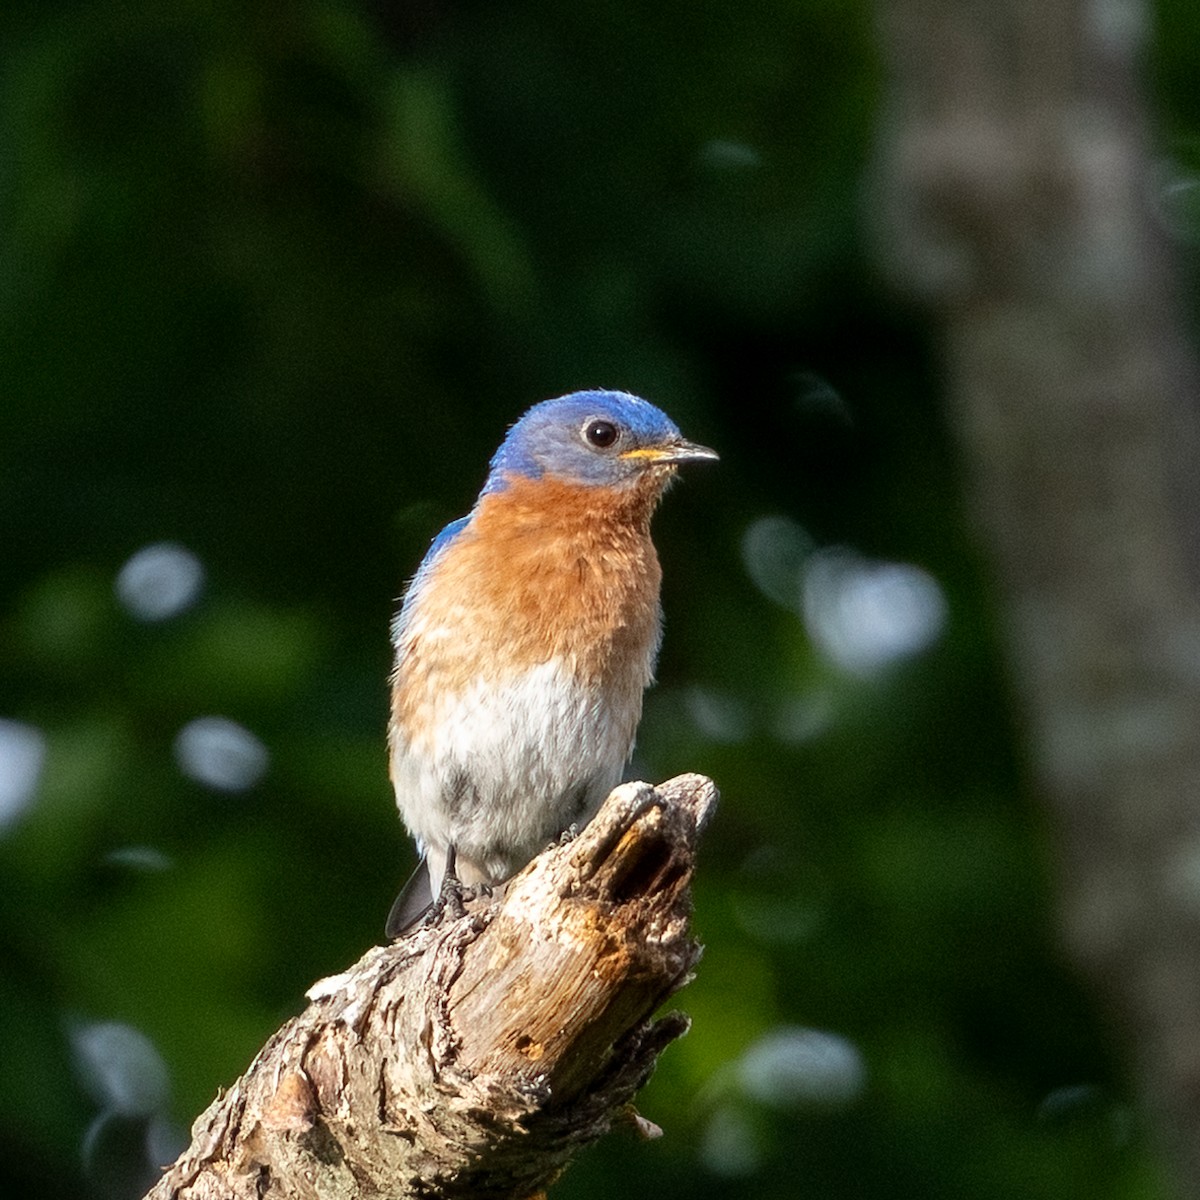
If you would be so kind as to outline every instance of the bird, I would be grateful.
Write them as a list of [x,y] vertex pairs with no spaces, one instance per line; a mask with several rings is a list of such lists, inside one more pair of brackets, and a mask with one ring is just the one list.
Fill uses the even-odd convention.
[[664,412],[646,400],[624,391],[584,390],[534,404],[512,425],[492,458],[480,493],[469,513],[437,534],[405,593],[391,629],[394,651],[388,743],[390,777],[400,813],[422,859],[390,910],[385,933],[394,940],[467,887],[483,891],[506,881],[556,838],[585,824],[620,778],[633,750],[644,690],[651,683],[661,640],[660,565],[650,534],[651,516],[681,464],[719,458],[715,451],[687,440]]

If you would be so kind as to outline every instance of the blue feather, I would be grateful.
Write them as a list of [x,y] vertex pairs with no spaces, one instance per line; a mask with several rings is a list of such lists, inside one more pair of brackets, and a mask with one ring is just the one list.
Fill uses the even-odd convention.
[[[546,474],[584,486],[611,486],[636,477],[641,467],[621,457],[618,451],[669,444],[681,440],[679,428],[657,407],[630,393],[607,390],[586,390],[533,405],[512,427],[491,461],[484,494],[503,490],[507,476],[517,475],[535,480]],[[588,445],[583,436],[584,427],[594,420],[609,421],[619,430],[620,440],[609,453]]]

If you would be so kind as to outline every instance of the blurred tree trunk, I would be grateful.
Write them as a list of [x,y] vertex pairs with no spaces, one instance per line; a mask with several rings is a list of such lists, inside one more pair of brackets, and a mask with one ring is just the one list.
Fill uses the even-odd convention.
[[997,575],[1012,679],[1030,734],[1032,769],[1054,819],[1064,939],[1117,1020],[1145,1100],[1169,1149],[1181,1191],[1200,1196],[1200,615],[1196,587],[1196,364],[1184,340],[1167,244],[1155,219],[1150,137],[1135,65],[1146,14],[1139,4],[1045,0],[883,0],[881,17],[890,88],[871,206],[893,275],[935,310],[969,500]]

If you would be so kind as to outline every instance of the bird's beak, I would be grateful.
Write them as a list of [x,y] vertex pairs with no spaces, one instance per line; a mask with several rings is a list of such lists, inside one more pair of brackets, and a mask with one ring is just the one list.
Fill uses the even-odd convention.
[[681,439],[680,440],[655,446],[641,447],[626,451],[620,457],[624,459],[641,459],[650,464],[675,464],[696,461],[718,461],[719,457],[715,451],[707,447]]

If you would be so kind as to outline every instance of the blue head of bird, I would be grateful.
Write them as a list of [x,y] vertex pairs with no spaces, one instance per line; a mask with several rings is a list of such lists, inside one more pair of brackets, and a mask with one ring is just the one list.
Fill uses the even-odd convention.
[[547,477],[579,486],[611,487],[634,483],[650,472],[666,481],[680,463],[718,459],[716,452],[687,440],[665,413],[647,401],[626,392],[589,389],[542,402],[532,407],[513,425],[491,461],[485,493],[504,489],[510,476],[538,479]]

